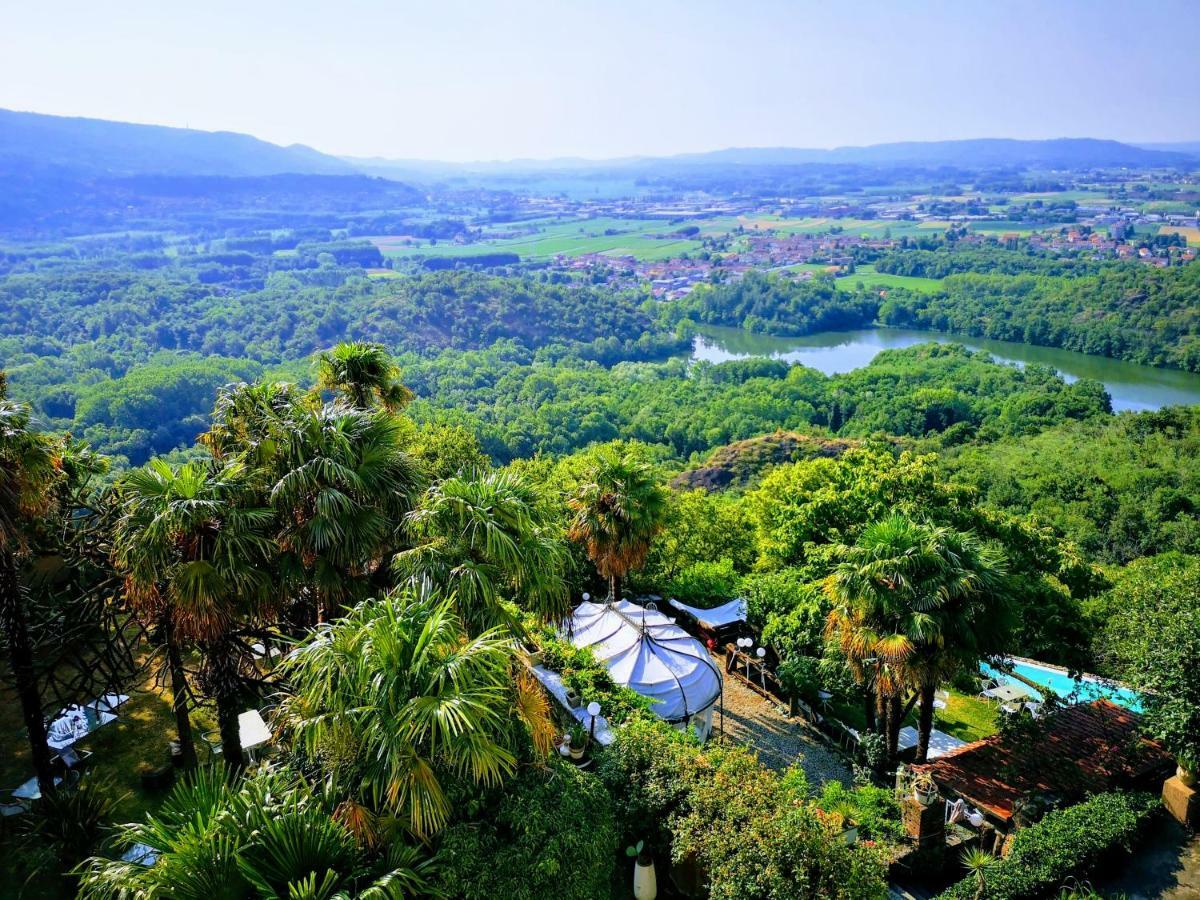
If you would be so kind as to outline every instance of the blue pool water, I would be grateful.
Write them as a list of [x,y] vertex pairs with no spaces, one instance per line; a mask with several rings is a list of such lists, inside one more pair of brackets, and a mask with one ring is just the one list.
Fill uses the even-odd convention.
[[[1065,698],[1077,690],[1081,701],[1103,698],[1136,712],[1142,712],[1141,699],[1137,693],[1127,688],[1087,675],[1075,680],[1063,672],[1056,669],[1026,662],[1012,661],[1012,670],[1035,683],[1044,685],[1060,697]],[[985,674],[1005,683],[1022,683],[985,663],[981,667]]]

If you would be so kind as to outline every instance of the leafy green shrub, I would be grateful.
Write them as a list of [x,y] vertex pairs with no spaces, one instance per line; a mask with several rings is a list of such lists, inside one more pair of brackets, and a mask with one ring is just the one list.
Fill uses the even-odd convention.
[[694,738],[655,720],[631,722],[618,731],[615,741],[600,758],[597,773],[611,794],[622,841],[628,845],[644,838],[655,852],[666,853],[670,844],[668,821],[680,808],[693,781],[701,750]]
[[[1096,795],[1073,807],[1049,813],[1038,823],[1017,833],[1009,855],[987,869],[982,897],[986,900],[1017,900],[1044,896],[1058,887],[1070,876],[1084,877],[1114,850],[1127,849],[1158,805],[1158,799],[1151,794],[1111,792]],[[973,900],[978,896],[976,880],[972,877],[959,882],[940,895],[941,900]]]
[[981,679],[977,668],[962,668],[954,674],[950,680],[950,685],[956,690],[968,696],[973,696],[979,692]]
[[500,791],[494,806],[468,822],[455,823],[445,832],[437,855],[442,864],[441,883],[448,895],[471,900],[500,897],[510,900],[541,900],[551,896],[567,900],[594,900],[607,894],[618,847],[612,804],[600,779],[571,765],[553,760],[548,768],[529,767]]
[[685,812],[674,819],[673,859],[695,859],[708,876],[711,900],[794,900],[798,898],[841,898],[859,900],[887,897],[884,865],[876,849],[847,845],[841,838],[841,823],[783,785],[777,775],[761,766],[748,750],[737,748],[706,751],[704,771],[688,792]]
[[666,593],[686,604],[703,608],[707,608],[725,603],[737,594],[739,578],[730,559],[722,558],[716,561],[701,561],[689,565],[667,583]]
[[1200,559],[1173,553],[1133,563],[1120,573],[1114,588],[1112,605],[1117,608],[1101,637],[1102,648],[1131,686],[1145,692],[1142,726],[1146,733],[1156,739],[1185,766],[1200,768],[1200,679],[1196,672],[1196,660],[1200,650]]
[[867,780],[850,788],[837,781],[829,781],[824,786],[816,804],[823,810],[840,814],[857,825],[859,840],[895,840],[900,838],[904,831],[894,790],[877,786]]
[[762,642],[771,647],[784,659],[797,655],[810,656],[819,656],[822,652],[825,621],[829,606],[822,592],[812,584],[806,584],[799,593],[793,595],[793,606],[785,612],[769,615],[762,631]]
[[807,571],[796,568],[785,568],[778,571],[748,575],[742,580],[739,592],[747,598],[748,620],[751,626],[760,629],[764,628],[771,617],[785,614],[803,600],[811,599],[818,588],[812,584],[812,579]]
[[67,873],[94,851],[107,830],[112,811],[123,797],[109,777],[94,777],[75,786],[61,788],[45,795],[34,803],[29,813],[17,820],[18,836],[24,864],[54,873]]
[[808,784],[800,769],[789,770],[782,778],[766,768],[746,749],[701,748],[695,741],[659,722],[647,721],[625,727],[601,759],[598,774],[612,794],[620,829],[631,844],[642,838],[659,853],[668,850],[675,861],[695,860],[708,876],[713,900],[777,900],[812,897],[869,898],[886,895],[882,864],[870,848],[850,848],[840,839],[840,826],[808,798]]
[[[94,898],[148,896],[229,897],[438,896],[431,879],[435,864],[424,851],[404,841],[392,821],[347,813],[348,807],[335,808],[333,796],[317,791],[292,769],[261,769],[241,779],[220,767],[202,767],[178,782],[158,810],[138,824],[123,827],[116,838],[116,853],[142,843],[159,854],[154,866],[142,866],[117,859],[93,857],[80,867],[81,897]],[[358,835],[376,835],[383,850],[372,850]]]
[[877,771],[882,769],[888,760],[887,740],[886,735],[879,732],[869,732],[862,734],[860,744],[864,760],[868,767]]
[[802,700],[811,705],[815,704],[819,699],[818,693],[822,686],[822,668],[821,660],[814,657],[797,655],[786,658],[778,667],[776,674],[788,696]]

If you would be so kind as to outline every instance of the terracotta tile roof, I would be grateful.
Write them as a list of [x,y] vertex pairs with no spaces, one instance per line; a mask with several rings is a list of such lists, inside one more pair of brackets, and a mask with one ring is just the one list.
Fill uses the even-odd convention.
[[932,762],[913,769],[928,772],[941,788],[961,797],[1007,823],[1012,819],[1014,801],[1031,794],[1054,794],[1068,798],[1133,783],[1158,769],[1170,765],[1171,759],[1157,744],[1140,737],[1139,715],[1103,699],[1065,708],[1052,717],[1043,733],[1028,744],[1013,747],[998,734],[958,748]]

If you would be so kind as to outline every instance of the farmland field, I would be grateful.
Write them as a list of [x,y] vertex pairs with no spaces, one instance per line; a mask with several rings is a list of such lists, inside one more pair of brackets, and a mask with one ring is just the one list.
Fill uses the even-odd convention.
[[982,234],[1003,234],[1012,233],[1023,237],[1031,234],[1036,230],[1031,223],[1012,220],[995,220],[997,221],[974,222],[970,223],[971,230]]
[[836,286],[842,290],[853,290],[860,284],[867,288],[885,289],[890,288],[902,288],[921,293],[931,293],[940,289],[940,279],[898,275],[876,272],[873,266],[859,266],[854,273],[837,279]]
[[1085,203],[1095,201],[1102,201],[1113,202],[1106,192],[1083,190],[1068,190],[1053,192],[1035,192],[1018,195],[1012,198],[1012,202],[1030,202],[1040,200],[1044,202],[1054,203],[1068,202]]
[[[661,220],[639,220],[602,217],[593,219],[533,225],[533,232],[512,237],[500,237],[463,244],[445,242],[412,244],[395,238],[383,237],[370,238],[385,256],[396,258],[439,256],[463,258],[494,253],[513,253],[524,259],[547,259],[558,255],[573,256],[594,253],[616,256],[631,256],[641,260],[665,259],[698,249],[701,245],[699,241],[671,237],[682,225]],[[528,228],[531,223],[517,223],[512,225],[492,226],[495,231],[512,232]]]
[[1192,246],[1200,246],[1200,227],[1184,226],[1164,226],[1159,229],[1159,233],[1164,235],[1175,234],[1179,234],[1186,238],[1188,244]]

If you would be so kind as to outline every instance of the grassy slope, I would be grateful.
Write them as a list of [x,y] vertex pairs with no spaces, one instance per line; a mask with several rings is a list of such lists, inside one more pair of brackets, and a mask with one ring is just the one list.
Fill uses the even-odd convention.
[[889,274],[876,272],[873,266],[859,266],[854,273],[837,279],[836,285],[839,289],[848,291],[856,289],[860,284],[869,289],[884,289],[900,287],[919,293],[931,293],[940,289],[941,283],[939,279]]

